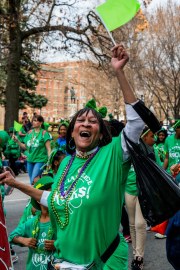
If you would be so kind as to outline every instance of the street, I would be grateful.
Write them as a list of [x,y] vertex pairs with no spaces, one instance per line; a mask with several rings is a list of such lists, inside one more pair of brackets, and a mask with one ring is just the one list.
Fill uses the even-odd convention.
[[[147,232],[147,238],[146,247],[144,259],[145,263],[144,270],[174,270],[168,262],[166,258],[165,246],[166,240],[164,239],[159,240],[154,238],[154,232]],[[16,227],[26,205],[29,197],[17,190],[14,190],[13,193],[5,198],[5,207],[7,211],[6,222],[9,233]],[[25,270],[28,249],[23,247],[14,246],[14,250],[15,250],[19,258],[18,262],[14,263],[14,270]],[[22,181],[25,183],[29,184],[29,179],[27,174],[20,174],[16,179]],[[132,253],[131,244],[129,244],[129,266],[132,259]]]

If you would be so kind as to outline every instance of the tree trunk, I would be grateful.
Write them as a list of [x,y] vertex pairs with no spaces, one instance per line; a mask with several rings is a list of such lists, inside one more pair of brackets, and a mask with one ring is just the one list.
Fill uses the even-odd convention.
[[9,51],[7,69],[7,80],[5,96],[6,94],[5,116],[5,121],[4,126],[6,131],[7,130],[13,126],[14,120],[18,121],[19,101],[19,90],[20,80],[19,76],[20,72],[21,48],[21,32],[19,26],[18,15],[18,7],[19,1],[12,1],[10,0],[9,3],[11,16],[11,20],[9,26],[9,42],[10,40]]

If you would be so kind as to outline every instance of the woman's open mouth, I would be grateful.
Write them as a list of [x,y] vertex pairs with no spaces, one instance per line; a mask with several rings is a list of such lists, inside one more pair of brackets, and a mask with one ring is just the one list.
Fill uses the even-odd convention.
[[87,131],[81,131],[80,134],[81,137],[89,138],[91,135],[91,133]]

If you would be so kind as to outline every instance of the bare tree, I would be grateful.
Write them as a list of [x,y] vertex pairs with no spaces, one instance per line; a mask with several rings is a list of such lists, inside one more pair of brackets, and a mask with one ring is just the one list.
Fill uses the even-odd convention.
[[[67,52],[71,52],[71,57],[75,56],[79,53],[83,53],[101,66],[105,71],[106,67],[104,64],[110,59],[109,50],[112,46],[112,43],[100,21],[96,14],[91,11],[89,13],[77,16],[78,2],[82,5],[82,1],[76,0],[70,0],[66,1],[58,0],[9,0],[1,2],[3,6],[0,10],[1,15],[0,20],[1,27],[0,29],[1,41],[1,46],[4,47],[4,52],[8,53],[7,58],[7,79],[5,91],[6,98],[5,117],[5,129],[12,125],[13,121],[18,119],[19,97],[19,89],[20,83],[19,78],[22,55],[29,46],[36,50],[42,48],[41,44],[47,44],[47,46],[43,45],[43,50],[48,53],[50,44],[63,55]],[[138,44],[139,38],[132,27],[133,21],[131,26],[123,28],[114,32],[117,37],[117,42],[122,42],[129,47],[134,43]],[[119,106],[120,94],[117,90],[116,84],[113,84],[112,89],[108,90],[112,96],[114,91],[115,108]],[[143,1],[146,7],[150,1]],[[135,81],[132,77],[132,86]],[[108,71],[110,76],[113,74]]]
[[140,58],[136,67],[138,74],[138,83],[144,90],[144,95],[147,102],[150,101],[149,106],[153,106],[159,117],[163,117],[163,114],[167,120],[169,116],[176,118],[180,117],[180,53],[179,55],[180,47],[180,33],[179,29],[180,21],[180,5],[174,1],[169,1],[166,7],[159,7],[153,14],[149,15],[149,25],[145,35],[144,36],[140,46],[141,50]]
[[[92,37],[98,35],[96,27],[98,22],[93,26],[92,21],[94,14],[87,14],[82,21],[82,16],[77,16],[76,6],[78,4],[78,0],[67,0],[69,1],[51,0],[47,1],[41,0],[27,0],[23,1],[19,0],[9,0],[7,1],[3,1],[3,7],[0,9],[1,17],[0,23],[1,27],[0,33],[2,38],[1,47],[4,46],[3,52],[7,53],[7,79],[5,91],[6,98],[5,115],[5,129],[8,129],[13,123],[13,121],[18,119],[19,97],[19,89],[20,83],[19,79],[21,58],[23,52],[30,44],[34,45],[39,44],[42,40],[48,43],[48,36],[51,35],[51,40],[53,39],[59,41],[59,45],[54,46],[61,52],[65,54],[67,50],[72,52],[72,56],[78,53],[82,52],[87,54],[88,50],[95,56],[93,57],[101,63],[106,56],[102,52],[100,48],[93,46],[94,40]],[[105,37],[108,43],[108,36]]]

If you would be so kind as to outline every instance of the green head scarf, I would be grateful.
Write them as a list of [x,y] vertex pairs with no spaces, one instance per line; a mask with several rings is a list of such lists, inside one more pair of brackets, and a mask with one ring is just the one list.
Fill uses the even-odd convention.
[[85,107],[87,108],[91,108],[95,110],[100,113],[101,117],[104,118],[106,117],[107,113],[107,108],[105,106],[100,108],[99,109],[96,105],[96,103],[95,99],[92,99],[86,103]]

